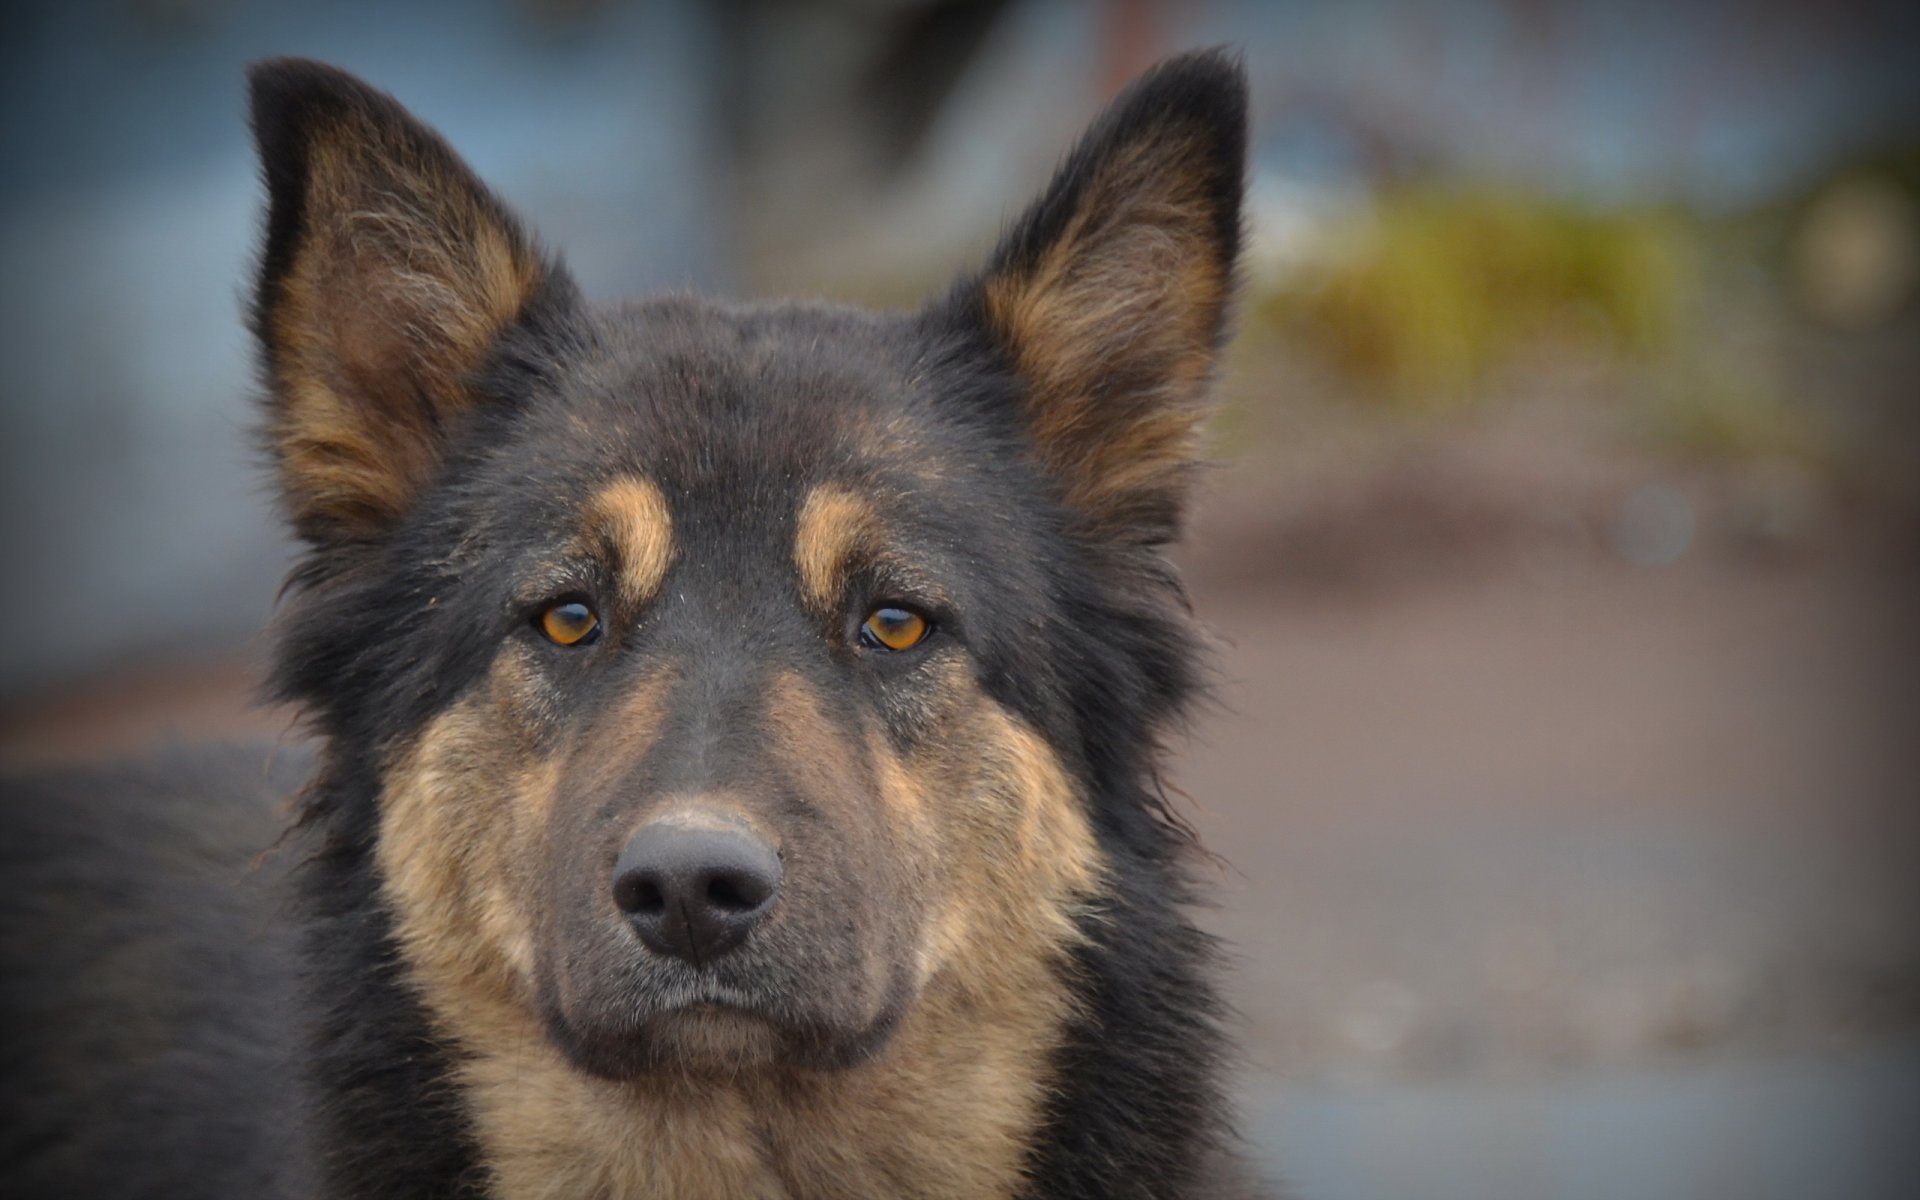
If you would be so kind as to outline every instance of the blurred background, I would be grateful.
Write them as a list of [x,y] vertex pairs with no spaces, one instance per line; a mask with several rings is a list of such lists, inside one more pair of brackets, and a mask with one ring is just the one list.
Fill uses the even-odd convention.
[[0,559],[22,614],[0,625],[0,763],[14,767],[131,751],[165,737],[292,736],[288,714],[251,706],[264,625],[288,557],[250,441],[250,358],[239,315],[260,199],[242,116],[242,64],[271,52],[320,56],[364,75],[441,129],[603,298],[671,286],[909,305],[985,250],[1105,98],[1164,53],[1224,41],[1244,52],[1254,89],[1251,267],[1212,442],[1218,461],[1181,562],[1216,641],[1217,696],[1184,743],[1173,776],[1220,863],[1207,867],[1222,901],[1202,918],[1234,944],[1248,1140],[1300,1200],[1920,1197],[1920,26],[1910,5],[1548,0],[1406,3],[507,0],[427,3],[75,0],[10,8],[0,95]]

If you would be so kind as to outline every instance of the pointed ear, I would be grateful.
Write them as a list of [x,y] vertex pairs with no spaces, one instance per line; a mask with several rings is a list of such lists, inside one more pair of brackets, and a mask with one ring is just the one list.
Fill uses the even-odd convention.
[[1226,53],[1211,50],[1169,59],[1132,84],[1092,126],[1043,194],[1006,236],[980,279],[960,289],[961,302],[1010,356],[1024,387],[1024,422],[1040,459],[1058,478],[1069,507],[1091,532],[1136,543],[1161,543],[1176,535],[1218,350],[1226,335],[1241,235],[1247,96],[1243,69]]
[[296,531],[317,545],[358,540],[378,531],[405,509],[438,468],[444,439],[477,402],[470,382],[497,338],[542,290],[561,282],[513,218],[439,137],[404,111],[392,98],[329,66],[302,60],[277,58],[250,67],[251,122],[268,191],[269,213],[252,313],[269,387],[267,434]]

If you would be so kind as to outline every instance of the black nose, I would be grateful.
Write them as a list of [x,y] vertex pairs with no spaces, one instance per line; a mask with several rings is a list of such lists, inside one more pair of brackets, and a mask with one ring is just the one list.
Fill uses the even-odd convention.
[[744,829],[691,827],[669,821],[656,821],[642,828],[621,851],[614,867],[613,895],[648,947],[658,953],[681,958],[700,966],[736,948],[771,907],[782,875],[780,861],[773,849]]

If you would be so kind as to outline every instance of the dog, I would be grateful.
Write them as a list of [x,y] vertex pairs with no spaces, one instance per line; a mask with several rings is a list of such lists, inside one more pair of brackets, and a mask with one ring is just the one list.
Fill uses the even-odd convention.
[[288,521],[304,549],[277,615],[273,693],[306,712],[317,745],[310,762],[237,750],[9,786],[4,1186],[8,1195],[719,1198],[1244,1197],[1260,1193],[1231,1135],[1212,945],[1185,917],[1193,839],[1160,790],[1161,745],[1197,693],[1199,637],[1164,548],[1179,535],[1235,289],[1245,171],[1246,81],[1233,57],[1210,50],[1166,60],[1116,98],[985,262],[914,313],[873,313],[816,303],[726,304],[684,294],[598,307],[442,140],[384,93],[321,63],[281,58],[250,69],[251,116],[269,201],[250,314],[264,379],[264,438]]

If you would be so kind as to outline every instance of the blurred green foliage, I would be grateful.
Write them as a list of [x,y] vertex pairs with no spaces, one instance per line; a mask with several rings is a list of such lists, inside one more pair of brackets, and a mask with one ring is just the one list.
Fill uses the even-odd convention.
[[1646,358],[1673,345],[1696,287],[1695,235],[1680,215],[1652,209],[1601,211],[1517,192],[1416,187],[1383,194],[1367,213],[1330,239],[1328,252],[1255,299],[1253,318],[1316,348],[1367,394],[1408,409],[1461,407],[1475,395],[1489,373],[1517,351],[1543,344],[1580,353]]

